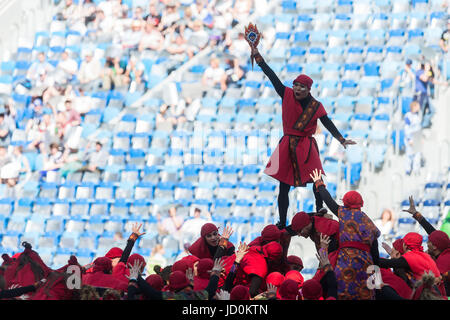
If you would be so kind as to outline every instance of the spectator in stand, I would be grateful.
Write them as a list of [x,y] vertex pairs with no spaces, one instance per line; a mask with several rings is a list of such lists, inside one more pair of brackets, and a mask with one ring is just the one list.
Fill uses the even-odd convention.
[[154,274],[156,273],[154,269],[157,265],[161,268],[165,268],[167,265],[167,260],[164,255],[165,253],[164,247],[160,244],[156,244],[152,250],[150,256],[147,261],[146,268],[148,274]]
[[246,40],[245,41],[245,37],[244,33],[240,32],[238,34],[237,39],[233,39],[230,31],[229,30],[226,34],[225,41],[225,47],[229,54],[233,55],[239,61],[244,64],[248,61],[249,57],[248,56],[248,44]]
[[441,49],[446,55],[448,52],[448,45],[450,34],[450,19],[447,23],[447,29],[442,32],[439,44]]
[[391,234],[393,230],[395,223],[394,215],[393,214],[392,210],[388,209],[384,209],[382,213],[380,218],[375,220],[374,223],[381,233],[381,236],[385,236]]
[[170,27],[174,24],[178,22],[181,18],[177,10],[179,5],[176,1],[170,1],[166,4],[166,8],[163,13],[162,16],[160,24],[163,31]]
[[68,99],[64,102],[65,109],[66,121],[65,126],[69,126],[74,127],[79,126],[81,123],[81,117],[80,113],[73,108],[73,105],[72,100]]
[[122,48],[128,50],[125,52],[131,52],[129,51],[137,50],[143,34],[142,30],[143,28],[143,21],[139,20],[133,20],[131,23],[131,28],[123,32],[119,37],[119,39],[116,39],[116,42],[121,45]]
[[38,55],[38,61],[33,62],[29,68],[27,72],[26,78],[31,81],[34,86],[35,82],[39,80],[39,77],[43,74],[47,74],[51,72],[55,69],[50,63],[46,61],[46,56],[44,52],[40,52]]
[[6,111],[4,107],[0,107],[0,146],[8,146],[10,143],[12,133],[10,125],[5,119],[5,115]]
[[395,79],[394,85],[398,85],[400,90],[400,94],[404,96],[412,97],[414,94],[415,76],[415,72],[412,68],[412,61],[411,59],[407,59],[404,67],[400,72],[400,73]]
[[165,47],[166,52],[170,54],[171,55],[171,59],[175,60],[184,61],[186,57],[187,48],[187,42],[182,33],[178,33],[173,29],[171,29],[170,33],[166,35],[166,39],[164,47]]
[[420,111],[420,105],[418,101],[413,101],[410,105],[410,111],[406,113],[404,118],[405,124],[404,130],[405,132],[406,161],[406,174],[409,175],[413,172],[417,173],[421,166],[422,156],[421,152],[418,150],[420,146],[421,142],[422,127],[421,125],[422,121]]
[[159,51],[163,50],[164,46],[164,38],[162,34],[156,27],[152,22],[147,22],[144,27],[144,31],[141,38],[138,46],[138,50],[141,51],[148,50]]
[[244,75],[244,71],[240,66],[238,60],[239,59],[226,59],[226,66],[225,70],[224,79],[222,80],[221,87],[225,89],[222,90],[225,91],[227,87],[238,87],[237,83],[241,80]]
[[225,70],[220,66],[220,60],[214,56],[210,61],[210,66],[207,68],[205,70],[202,77],[202,84],[206,91],[208,87],[209,88],[220,87],[222,91],[226,90],[225,78],[226,76]]
[[86,154],[85,153],[84,161],[86,161],[86,165],[81,168],[80,171],[85,172],[85,171],[96,172],[100,173],[106,167],[108,158],[108,153],[103,147],[102,143],[98,140],[95,144],[95,150],[90,150],[91,143],[89,142],[85,149],[90,151]]
[[159,13],[155,4],[153,1],[150,1],[148,10],[148,14],[144,19],[146,22],[152,24],[157,28],[159,27],[161,20],[161,14]]
[[61,58],[57,66],[57,72],[58,70],[61,74],[61,80],[64,80],[63,84],[64,83],[68,83],[66,82],[71,81],[78,71],[78,65],[76,61],[69,56],[69,52],[67,49],[61,54]]
[[188,43],[188,53],[190,59],[197,53],[203,49],[208,45],[209,39],[209,34],[204,30],[203,21],[197,20],[194,21],[193,28],[192,32],[185,32]]
[[140,91],[144,91],[146,86],[145,76],[144,72],[145,72],[145,65],[134,56],[131,56],[125,72],[124,83],[129,83],[128,91],[131,92]]
[[98,88],[101,82],[102,68],[99,61],[93,57],[93,51],[88,51],[85,56],[85,60],[81,63],[78,75],[78,79],[82,89],[85,91],[90,91],[94,90]]
[[104,74],[103,75],[103,79],[102,88],[107,91],[116,89],[122,86],[126,83],[125,78],[127,78],[125,74],[125,69],[120,64],[120,59],[117,57],[112,58],[111,56],[106,59],[105,67],[103,70]]
[[189,219],[184,222],[182,227],[181,230],[183,238],[183,241],[191,242],[194,241],[200,237],[201,229],[204,224],[208,222],[212,221],[211,216],[207,211],[205,215],[206,219],[202,218],[201,215],[201,211],[198,207],[194,209],[194,214],[192,219]]
[[50,171],[59,170],[63,165],[64,164],[63,159],[63,153],[60,149],[59,145],[56,143],[51,143],[50,146],[50,153],[47,158],[48,159],[44,159],[44,165],[43,170],[46,171]]
[[172,206],[168,211],[168,216],[162,220],[158,212],[157,219],[157,223],[158,231],[161,236],[165,236],[169,235],[176,239],[176,240],[181,241],[182,234],[180,230],[184,222],[184,218],[177,216],[177,210],[175,206]]
[[234,3],[233,11],[232,11],[234,19],[239,22],[244,22],[248,17],[253,6],[253,0],[236,0]]

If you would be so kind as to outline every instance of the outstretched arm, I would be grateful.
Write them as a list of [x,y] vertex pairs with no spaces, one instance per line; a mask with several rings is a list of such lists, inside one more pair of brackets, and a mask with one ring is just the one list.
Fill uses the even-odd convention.
[[321,172],[319,172],[316,168],[311,176],[315,185],[315,186],[321,197],[331,211],[337,216],[338,216],[338,212],[339,206],[334,200],[326,188],[321,178]]
[[435,231],[436,229],[416,210],[414,201],[412,196],[410,196],[409,199],[410,207],[406,210],[402,210],[402,211],[410,213],[415,220],[419,222],[420,225],[424,228],[428,235]]
[[260,66],[264,73],[269,79],[270,80],[279,96],[283,99],[285,90],[285,87],[278,77],[274,72],[266,63],[260,54],[257,48],[252,48],[252,56],[254,56],[256,63]]
[[325,127],[332,135],[332,136],[340,142],[343,146],[346,149],[347,145],[351,145],[356,144],[356,142],[352,140],[348,139],[345,139],[339,131],[331,120],[327,115],[326,115],[319,118],[321,122]]

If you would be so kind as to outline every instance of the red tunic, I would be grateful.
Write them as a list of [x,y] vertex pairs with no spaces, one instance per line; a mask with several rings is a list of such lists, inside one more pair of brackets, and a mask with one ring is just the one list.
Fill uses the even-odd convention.
[[404,280],[393,273],[390,269],[380,268],[380,270],[382,277],[383,282],[387,284],[391,287],[396,291],[398,295],[405,299],[411,299],[412,293],[412,289],[408,286]]
[[250,275],[253,274],[258,276],[264,279],[268,273],[268,268],[267,263],[262,253],[262,248],[258,246],[254,246],[249,249],[248,253],[244,256],[239,265],[238,270],[236,274],[235,285],[239,285],[250,286]]
[[283,100],[282,107],[283,136],[279,144],[273,153],[268,163],[264,172],[276,179],[292,186],[304,186],[308,183],[312,182],[310,175],[314,169],[323,170],[316,141],[313,136],[316,130],[318,118],[327,115],[326,111],[321,103],[312,98],[310,103],[304,110],[299,102],[295,99],[293,89],[286,87]]
[[82,276],[82,283],[88,285],[95,287],[105,288],[109,288],[118,290],[127,291],[128,287],[128,282],[122,281],[115,277],[111,274],[106,274],[101,271],[97,271],[99,272],[94,272],[86,274]]

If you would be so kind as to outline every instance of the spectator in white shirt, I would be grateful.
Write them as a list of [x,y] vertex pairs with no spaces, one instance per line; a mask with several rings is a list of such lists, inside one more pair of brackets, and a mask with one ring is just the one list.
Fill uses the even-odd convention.
[[55,69],[50,63],[46,61],[46,57],[45,53],[41,52],[38,55],[38,60],[33,63],[32,63],[27,72],[27,79],[28,79],[33,82],[39,80],[40,75],[44,73],[48,73],[54,70]]
[[422,126],[421,125],[422,118],[420,114],[420,105],[418,101],[413,101],[410,105],[410,111],[406,113],[404,118],[405,124],[404,128],[405,136],[406,169],[406,174],[410,175],[412,172],[416,172],[420,169],[421,165],[422,155],[418,148],[421,142],[420,138]]
[[[82,167],[79,171],[86,172],[84,171],[96,172],[100,172],[106,167],[108,158],[108,153],[103,147],[102,143],[98,140],[95,144],[95,149],[87,154],[85,159],[83,159],[87,162],[86,166]],[[90,145],[88,142],[87,149],[89,149]]]
[[84,91],[91,91],[99,87],[101,80],[102,72],[102,68],[99,61],[93,57],[93,53],[90,51],[85,54],[85,60],[81,64],[80,69],[78,75],[78,79]]
[[164,38],[159,30],[151,23],[146,23],[144,29],[144,33],[143,33],[139,43],[138,50],[141,51],[146,50],[150,50],[161,51],[164,47]]
[[193,219],[186,220],[183,225],[181,229],[182,235],[183,233],[183,240],[185,243],[188,242],[194,243],[193,242],[200,237],[200,234],[202,226],[206,223],[212,221],[211,216],[207,211],[207,219],[202,218],[201,215],[201,211],[199,208],[195,208],[194,211],[194,215]]
[[227,78],[224,78],[225,74],[225,70],[224,69],[220,67],[220,62],[218,58],[212,58],[210,61],[210,65],[204,72],[202,79],[202,85],[205,87],[215,87],[220,85],[221,89],[224,90],[226,89],[225,81],[223,81]]
[[57,66],[57,70],[61,72],[66,81],[68,80],[70,81],[77,72],[78,70],[78,66],[77,62],[73,59],[69,57],[69,53],[66,49],[61,55],[61,59],[58,64]]

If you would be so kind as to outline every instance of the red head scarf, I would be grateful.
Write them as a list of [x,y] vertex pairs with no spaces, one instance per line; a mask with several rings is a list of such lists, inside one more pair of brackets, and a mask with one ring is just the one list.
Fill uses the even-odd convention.
[[181,259],[181,260],[185,260],[188,261],[188,264],[193,266],[195,266],[193,265],[201,259],[193,255],[188,255],[190,256],[186,256]]
[[212,259],[208,258],[202,258],[204,259],[200,259],[198,264],[197,269],[198,277],[203,278],[209,279],[210,277],[210,273],[207,271],[210,271],[213,267],[214,263]]
[[287,260],[288,264],[292,264],[299,265],[302,267],[303,267],[303,263],[300,257],[293,255],[289,255],[287,258]]
[[308,76],[304,74],[300,74],[293,82],[294,83],[299,83],[304,85],[308,87],[308,89],[311,89],[312,83],[313,85],[313,80]]
[[101,272],[108,273],[112,271],[112,264],[111,259],[104,257],[99,257],[94,261],[93,272]]
[[439,251],[443,251],[448,248],[450,247],[450,243],[449,236],[444,232],[439,230],[435,230],[429,235],[428,239]]
[[139,254],[133,254],[128,258],[127,265],[130,264],[133,266],[136,260],[139,261],[142,265],[143,266],[140,268],[145,268],[146,265],[145,258]]
[[293,231],[298,232],[299,232],[305,227],[309,224],[311,223],[311,217],[306,213],[302,211],[303,212],[298,212],[293,218],[291,222],[291,227]]
[[174,291],[182,289],[188,286],[189,282],[184,272],[179,271],[175,271],[170,274],[169,279],[169,289],[170,291]]
[[280,296],[281,300],[296,300],[299,294],[297,282],[291,279],[286,279],[281,285],[279,289]]
[[210,223],[207,223],[203,225],[201,229],[201,237],[203,237],[203,238],[208,234],[214,231],[218,231],[218,229],[214,224]]
[[179,271],[185,273],[188,268],[193,268],[193,265],[190,261],[183,259],[180,260],[175,262],[172,266],[172,272]]
[[349,191],[344,195],[343,200],[344,206],[351,209],[359,209],[363,206],[364,202],[361,195],[356,191]]
[[414,232],[410,232],[403,237],[403,240],[405,244],[410,250],[415,251],[419,251],[423,252],[422,241],[423,241],[423,237],[419,234]]
[[270,260],[277,260],[281,258],[283,253],[283,249],[281,245],[277,242],[273,241],[267,244],[262,247],[264,257],[269,259]]
[[263,241],[267,242],[279,240],[281,235],[281,231],[278,228],[278,227],[272,224],[270,225],[265,226],[261,233],[262,239]]
[[291,270],[286,273],[285,278],[286,279],[295,280],[298,285],[298,289],[299,289],[303,286],[304,280],[303,275],[302,277],[301,273],[296,270]]
[[323,290],[321,285],[320,282],[314,279],[310,279],[310,280],[305,281],[302,288],[302,293],[303,297],[309,300],[318,300],[323,297]]
[[245,286],[241,285],[237,285],[231,290],[230,295],[230,300],[250,300],[249,288]]
[[272,272],[266,276],[266,283],[269,284],[269,283],[277,287],[281,287],[280,286],[283,282],[285,279],[284,275],[283,275],[279,272]]
[[117,247],[113,247],[105,254],[105,258],[106,257],[110,259],[119,258],[122,256],[123,251],[122,249]]
[[404,254],[404,246],[403,248],[404,240],[401,238],[396,240],[393,243],[393,248],[399,252],[400,254]]
[[158,291],[161,291],[164,286],[164,281],[160,275],[156,274],[150,274],[145,280],[151,287]]

